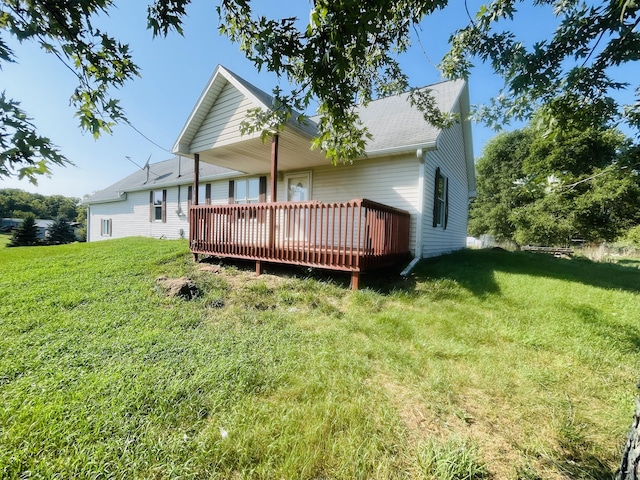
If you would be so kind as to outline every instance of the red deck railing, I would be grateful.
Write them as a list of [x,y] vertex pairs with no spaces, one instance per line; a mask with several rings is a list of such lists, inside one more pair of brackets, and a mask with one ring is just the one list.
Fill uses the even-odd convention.
[[192,253],[278,263],[290,264],[355,272],[391,265],[406,258],[409,252],[410,216],[408,212],[364,199],[360,199],[342,203],[292,202],[224,205],[192,205],[189,210],[190,232],[190,246]]

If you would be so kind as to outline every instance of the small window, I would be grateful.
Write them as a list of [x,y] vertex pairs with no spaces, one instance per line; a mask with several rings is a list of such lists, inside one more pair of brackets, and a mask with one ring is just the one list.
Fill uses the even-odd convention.
[[235,180],[235,193],[234,197],[236,205],[237,204],[258,203],[260,195],[260,183],[258,178],[253,178],[249,179]]
[[101,224],[101,236],[111,236],[112,234],[112,220],[110,219],[102,219]]
[[436,169],[434,192],[434,202],[433,223],[433,227],[441,227],[446,230],[448,219],[448,178],[440,172],[440,168]]
[[150,192],[150,221],[153,222],[155,221],[166,222],[166,190],[158,190]]
[[153,191],[153,212],[154,210],[153,219],[156,221],[162,221],[162,191]]

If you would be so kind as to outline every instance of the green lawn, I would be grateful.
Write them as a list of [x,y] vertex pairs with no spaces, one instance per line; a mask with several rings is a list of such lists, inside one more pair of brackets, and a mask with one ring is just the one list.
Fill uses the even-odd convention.
[[[0,478],[167,478],[361,479],[414,478],[461,479],[606,479],[615,470],[633,412],[640,361],[640,271],[633,267],[497,251],[466,251],[422,263],[410,280],[364,275],[362,291],[348,291],[345,277],[295,269],[255,277],[252,266],[225,264],[219,274],[192,262],[185,241],[128,239],[87,244],[1,249],[0,272]],[[167,297],[155,281],[158,276],[190,276],[203,292],[193,301]]]
[[12,237],[8,234],[0,234],[0,249],[3,249],[9,242],[11,238]]

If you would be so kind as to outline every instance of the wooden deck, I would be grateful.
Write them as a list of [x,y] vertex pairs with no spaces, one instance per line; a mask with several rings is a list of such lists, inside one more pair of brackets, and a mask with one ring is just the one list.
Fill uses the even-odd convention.
[[409,258],[409,240],[410,216],[408,212],[364,199],[340,203],[303,202],[299,203],[291,202],[221,205],[193,205],[189,210],[191,251],[195,256],[199,254],[251,260],[256,261],[256,269],[260,274],[261,262],[288,264],[352,272],[352,288],[358,288],[359,272],[392,265]]

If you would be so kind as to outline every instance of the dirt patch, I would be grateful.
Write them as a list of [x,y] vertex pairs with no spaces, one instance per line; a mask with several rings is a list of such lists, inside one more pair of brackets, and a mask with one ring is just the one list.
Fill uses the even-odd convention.
[[163,287],[168,297],[178,297],[186,300],[190,300],[198,296],[199,292],[197,286],[189,277],[169,278],[165,276],[161,276],[156,279],[156,282]]
[[205,271],[214,273],[218,274],[222,271],[222,267],[218,265],[212,265],[208,264],[206,265],[202,265],[197,269],[200,271]]

